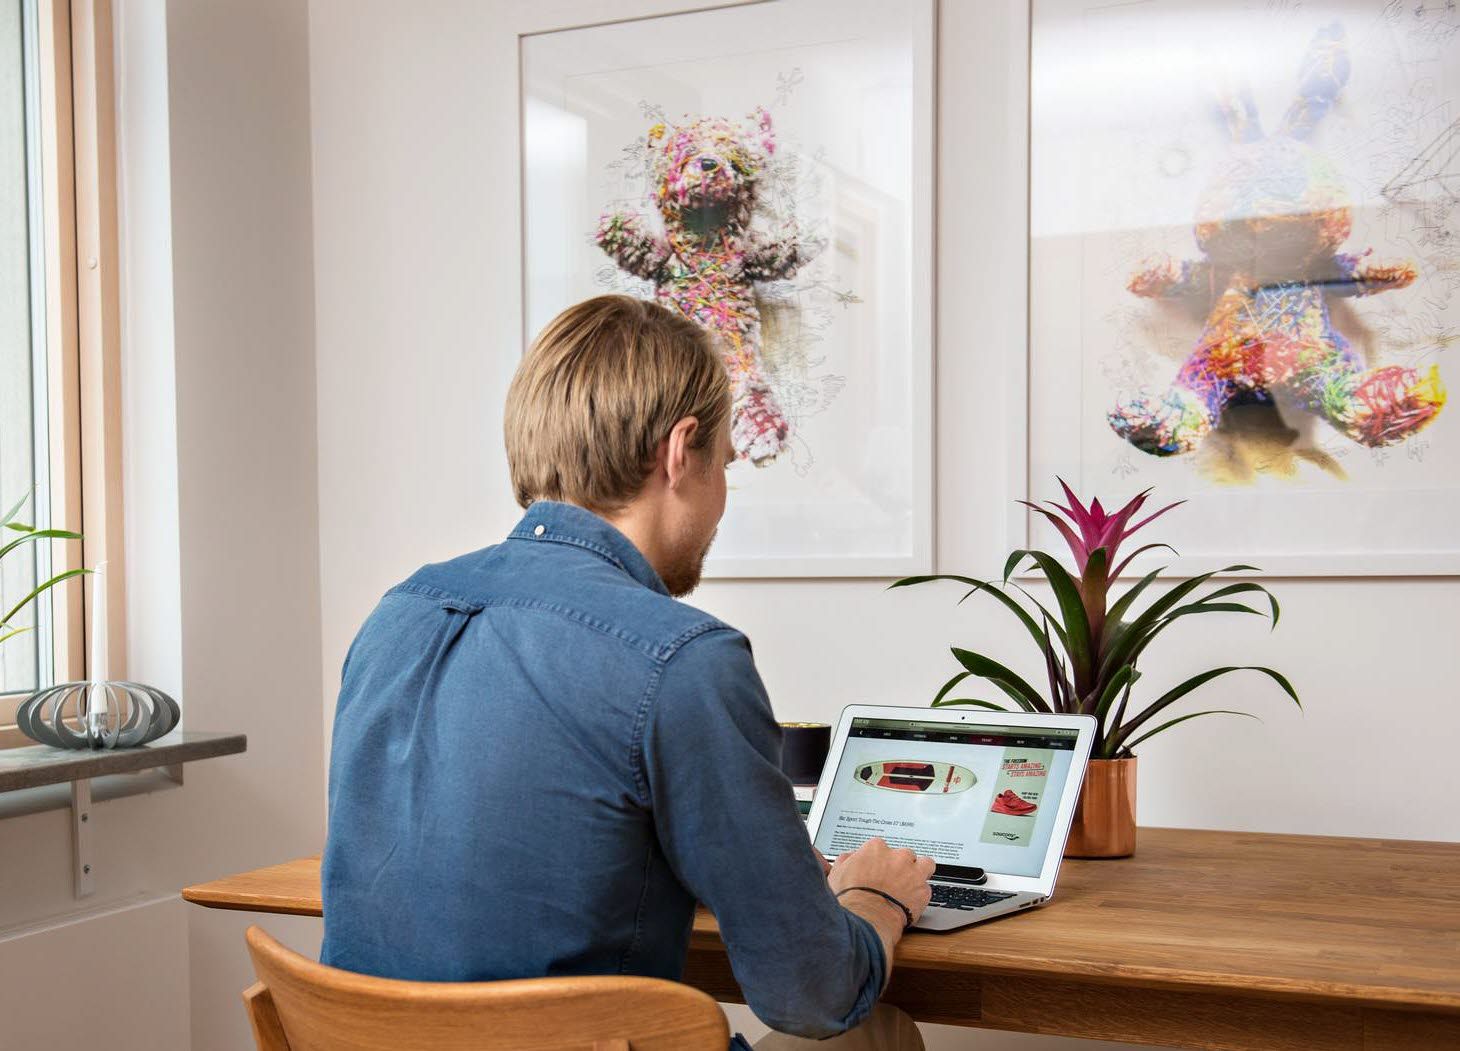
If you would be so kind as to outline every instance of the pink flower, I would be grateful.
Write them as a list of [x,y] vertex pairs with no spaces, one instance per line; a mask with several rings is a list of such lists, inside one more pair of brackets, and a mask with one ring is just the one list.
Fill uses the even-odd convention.
[[1120,543],[1144,526],[1185,501],[1176,501],[1131,525],[1130,521],[1146,502],[1151,489],[1143,491],[1114,513],[1107,513],[1097,497],[1086,508],[1063,480],[1058,479],[1070,506],[1047,501],[1063,518],[1052,511],[1028,501],[1019,501],[1049,520],[1062,535],[1071,549],[1079,575],[1084,578],[1090,558],[1096,550],[1103,548],[1106,580],[1116,578],[1135,555],[1148,548],[1133,552],[1118,564],[1114,563]]
[[[1028,501],[1019,501],[1052,523],[1067,543],[1074,557],[1078,577],[1077,584],[1090,627],[1092,642],[1098,644],[1104,626],[1108,588],[1137,554],[1156,547],[1170,547],[1163,544],[1146,545],[1132,552],[1121,562],[1114,561],[1121,543],[1144,526],[1185,501],[1177,501],[1130,525],[1131,521],[1145,503],[1151,490],[1143,491],[1114,513],[1107,513],[1097,497],[1086,507],[1063,480],[1058,479],[1070,506],[1047,501],[1051,510]],[[1102,558],[1092,565],[1096,551],[1103,552]]]

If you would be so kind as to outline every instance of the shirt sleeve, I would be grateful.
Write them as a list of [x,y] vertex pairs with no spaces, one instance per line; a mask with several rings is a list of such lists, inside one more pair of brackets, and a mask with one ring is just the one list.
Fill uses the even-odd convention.
[[886,965],[882,943],[871,924],[840,906],[830,890],[812,848],[790,784],[779,768],[781,735],[744,635],[719,627],[687,642],[663,667],[647,713],[643,737],[643,761],[658,838],[669,863],[684,886],[716,915],[735,977],[755,1015],[776,1031],[814,1038],[836,1035],[860,1023],[872,1010],[884,984]]

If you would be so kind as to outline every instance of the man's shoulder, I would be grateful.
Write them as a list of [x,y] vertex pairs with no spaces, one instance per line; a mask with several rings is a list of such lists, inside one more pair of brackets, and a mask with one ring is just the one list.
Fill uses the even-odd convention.
[[705,634],[724,633],[744,639],[735,628],[696,607],[639,584],[593,554],[555,546],[551,549],[510,540],[442,562],[426,564],[386,594],[412,595],[459,607],[463,612],[474,613],[488,609],[519,610],[550,614],[616,639],[661,662],[669,660],[688,643]]

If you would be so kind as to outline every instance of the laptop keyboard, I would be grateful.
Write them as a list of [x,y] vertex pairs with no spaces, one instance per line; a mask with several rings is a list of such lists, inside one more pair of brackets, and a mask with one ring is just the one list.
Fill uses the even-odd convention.
[[930,885],[932,893],[930,906],[966,910],[975,910],[1011,898],[1015,894],[997,892],[968,887],[946,885],[934,883]]

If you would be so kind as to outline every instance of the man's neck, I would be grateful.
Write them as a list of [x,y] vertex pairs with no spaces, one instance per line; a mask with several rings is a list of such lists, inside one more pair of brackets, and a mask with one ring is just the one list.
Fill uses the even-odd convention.
[[666,562],[664,548],[653,525],[655,520],[653,513],[644,507],[641,498],[628,506],[615,512],[593,512],[623,533],[662,579],[666,576]]

